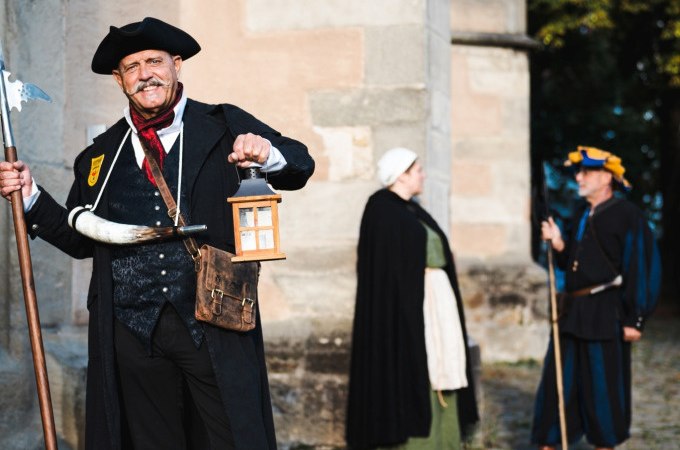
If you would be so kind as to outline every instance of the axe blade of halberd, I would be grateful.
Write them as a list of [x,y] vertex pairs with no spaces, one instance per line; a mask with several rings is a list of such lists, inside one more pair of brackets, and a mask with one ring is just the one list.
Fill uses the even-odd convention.
[[22,108],[22,101],[27,102],[31,100],[37,99],[51,102],[51,98],[47,94],[34,84],[28,83],[24,83],[17,79],[14,81],[10,81],[9,78],[11,76],[10,72],[5,70],[4,54],[1,42],[0,43],[0,71],[1,69],[6,92],[8,110],[15,108],[20,112]]
[[11,74],[7,71],[3,70],[8,106],[9,109],[15,108],[20,112],[22,108],[22,102],[27,102],[31,100],[43,100],[51,103],[51,98],[47,94],[34,84],[21,82],[20,80],[10,81],[9,78]]

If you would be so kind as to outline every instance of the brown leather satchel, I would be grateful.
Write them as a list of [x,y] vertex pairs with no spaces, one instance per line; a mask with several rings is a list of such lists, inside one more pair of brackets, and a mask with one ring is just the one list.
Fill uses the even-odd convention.
[[200,250],[200,267],[198,272],[195,311],[195,316],[197,320],[206,322],[226,329],[238,331],[250,331],[256,326],[256,311],[258,270],[257,263],[232,263],[230,258],[236,255],[204,244]]
[[[232,263],[231,258],[235,255],[208,245],[203,245],[199,251],[195,239],[190,237],[184,239],[185,246],[194,261],[197,274],[197,283],[195,307],[195,319],[229,330],[240,331],[249,331],[256,327],[256,314],[257,288],[259,268],[257,262],[248,262]],[[168,209],[169,216],[173,219],[177,209],[176,203],[156,161],[142,141],[142,147],[161,195]],[[183,226],[187,224],[180,213],[178,223]]]

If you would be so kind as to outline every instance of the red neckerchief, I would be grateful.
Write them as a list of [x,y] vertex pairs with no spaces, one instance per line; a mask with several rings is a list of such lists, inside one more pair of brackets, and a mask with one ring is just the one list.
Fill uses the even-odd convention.
[[[145,119],[131,104],[129,109],[132,122],[136,129],[139,138],[142,143],[155,156],[161,171],[166,153],[159,137],[158,138],[157,130],[165,128],[171,125],[175,117],[174,108],[178,103],[182,96],[183,86],[181,82],[178,82],[178,86],[173,103],[166,109],[150,119]],[[145,157],[142,167],[149,181],[155,186],[157,186],[147,160]]]

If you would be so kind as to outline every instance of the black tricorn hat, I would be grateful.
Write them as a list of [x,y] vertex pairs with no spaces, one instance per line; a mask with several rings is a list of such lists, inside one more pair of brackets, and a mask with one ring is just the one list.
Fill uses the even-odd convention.
[[117,68],[120,60],[126,56],[140,51],[153,49],[166,51],[173,55],[179,55],[185,60],[198,53],[201,49],[197,41],[187,33],[180,29],[155,18],[147,17],[140,22],[130,23],[119,28],[111,26],[109,32],[99,45],[93,57],[91,67],[94,72],[100,74],[111,74],[113,70]]

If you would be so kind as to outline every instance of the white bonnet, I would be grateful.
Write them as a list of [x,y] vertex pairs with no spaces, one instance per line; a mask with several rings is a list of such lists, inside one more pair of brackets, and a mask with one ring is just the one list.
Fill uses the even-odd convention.
[[401,174],[405,172],[414,162],[417,159],[418,155],[411,150],[405,148],[397,147],[389,150],[380,158],[377,164],[378,174],[378,178],[382,185],[386,187],[392,185]]

